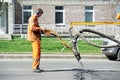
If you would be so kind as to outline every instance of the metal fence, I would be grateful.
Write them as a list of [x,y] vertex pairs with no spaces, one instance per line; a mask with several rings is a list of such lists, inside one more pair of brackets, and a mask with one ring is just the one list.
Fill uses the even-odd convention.
[[13,27],[13,34],[27,34],[27,25],[19,24],[14,24]]
[[[72,25],[74,29],[74,32],[77,32],[82,29],[87,29],[85,28],[90,29],[101,32],[107,35],[113,36],[117,34],[120,34],[120,24],[100,24],[102,25],[96,24],[91,24],[87,25],[89,24],[83,25],[84,24],[80,25],[82,24],[78,24],[76,25],[74,24]],[[59,34],[64,36],[65,35],[69,35],[69,29],[70,25],[69,24],[65,25],[61,25],[47,24],[41,24],[41,27],[44,28],[51,29],[55,31]],[[23,24],[14,24],[13,30],[13,34],[27,34],[27,25]]]
[[[120,35],[120,22],[72,22],[70,26],[72,27],[74,32],[77,32],[82,29],[91,29],[102,33],[110,36]],[[88,35],[86,34],[90,35],[90,33],[85,34]],[[94,34],[91,35],[94,36]]]
[[[41,24],[40,26],[43,28],[50,29],[55,31],[59,34],[69,34],[69,25],[61,25],[47,24]],[[27,25],[25,24],[14,24],[13,27],[13,32],[11,33],[16,34],[27,34]]]

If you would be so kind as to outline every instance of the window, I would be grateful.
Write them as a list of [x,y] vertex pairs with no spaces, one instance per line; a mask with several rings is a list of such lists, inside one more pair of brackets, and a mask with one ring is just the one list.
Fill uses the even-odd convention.
[[28,20],[32,13],[32,7],[30,6],[23,6],[23,24],[27,24],[28,22]]
[[94,21],[93,18],[93,6],[85,6],[85,22],[93,22]]
[[55,24],[57,24],[60,25],[58,24],[63,25],[64,23],[64,10],[63,6],[55,6]]

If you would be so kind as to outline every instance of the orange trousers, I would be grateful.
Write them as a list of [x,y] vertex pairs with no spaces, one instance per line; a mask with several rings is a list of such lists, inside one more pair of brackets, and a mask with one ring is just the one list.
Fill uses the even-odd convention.
[[33,51],[32,55],[33,61],[32,65],[32,69],[38,69],[40,64],[41,52],[41,42],[39,41],[32,41],[32,53]]

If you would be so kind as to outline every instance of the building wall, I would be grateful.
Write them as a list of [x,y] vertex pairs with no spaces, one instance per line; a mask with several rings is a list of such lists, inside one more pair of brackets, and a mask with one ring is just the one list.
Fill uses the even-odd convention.
[[21,3],[16,0],[14,3],[14,7],[15,11],[14,9],[15,13],[14,11],[15,15],[15,24],[22,24],[22,7]]
[[[89,1],[77,0],[68,0],[70,1],[64,0],[51,0],[51,2],[48,0],[44,1],[46,0],[30,0],[28,4],[28,0],[16,0],[19,2],[15,5],[17,6],[15,10],[16,14],[15,19],[16,23],[21,23],[22,17],[21,19],[22,15],[22,5],[32,5],[33,9],[33,13],[36,8],[41,7],[44,11],[44,15],[43,15],[41,20],[40,23],[46,23],[50,24],[55,22],[55,6],[64,6],[65,12],[65,23],[69,24],[70,22],[75,21],[83,21],[84,23],[85,19],[85,6],[94,6],[94,17],[95,21],[115,21],[113,17],[117,16],[116,15],[116,5],[119,5],[115,3],[115,1],[112,2],[112,0],[106,0],[108,1],[102,0],[92,0],[88,2]],[[117,3],[117,0],[116,1]]]
[[116,12],[116,6],[110,5],[106,5],[108,6],[94,6],[94,11],[95,9],[94,13],[95,11],[95,21],[97,22],[99,22],[104,21],[102,22],[109,21],[107,22],[113,21],[113,23],[116,19],[115,18],[117,13]]
[[33,14],[37,8],[42,8],[44,12],[40,19],[39,20],[40,23],[45,24],[54,24],[55,22],[55,7],[51,5],[42,5],[36,4],[38,5],[34,4],[36,5],[32,5],[33,9]]
[[[15,6],[15,24],[23,24],[22,21],[22,15],[23,17],[22,9],[23,5],[31,5],[32,7],[32,13],[33,11],[33,14],[37,7],[38,8],[42,8],[44,12],[44,13],[39,20],[39,23],[43,26],[51,27],[55,27],[59,26],[55,24],[55,6],[62,6],[64,7],[65,17],[64,16],[65,20],[65,24],[61,27],[60,25],[61,28],[66,27],[68,27],[71,22],[85,22],[85,6],[93,6],[93,16],[94,22],[105,22],[118,21],[115,19],[116,15],[120,10],[118,11],[116,11],[116,9],[120,4],[120,0],[14,0],[16,1]],[[57,29],[60,30],[60,28]]]
[[70,24],[70,22],[84,22],[84,6],[65,6],[65,22],[66,24]]

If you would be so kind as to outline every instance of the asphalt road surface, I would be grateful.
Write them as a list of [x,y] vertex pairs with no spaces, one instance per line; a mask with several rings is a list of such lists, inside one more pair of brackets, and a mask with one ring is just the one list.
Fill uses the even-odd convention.
[[41,65],[40,67],[45,70],[44,72],[40,73],[33,73],[31,69],[31,65],[32,61],[31,59],[0,59],[0,80],[120,80],[120,61],[110,61],[106,59],[87,59],[81,60],[81,61],[83,65],[82,67],[75,59],[41,59]]

